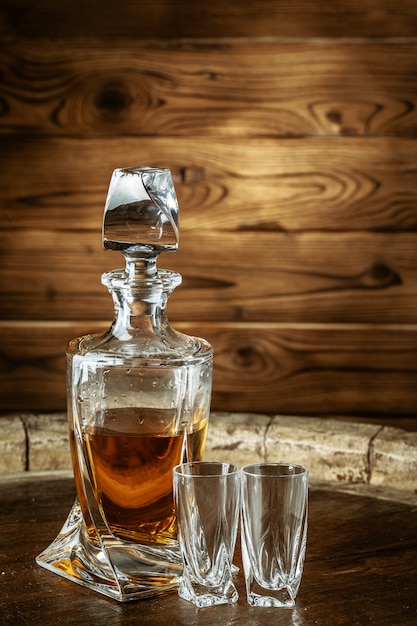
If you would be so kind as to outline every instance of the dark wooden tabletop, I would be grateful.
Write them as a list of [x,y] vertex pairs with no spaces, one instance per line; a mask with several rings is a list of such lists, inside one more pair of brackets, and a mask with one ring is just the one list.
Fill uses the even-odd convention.
[[[236,605],[199,609],[179,598],[175,592],[152,599],[122,604],[71,583],[37,566],[34,558],[56,535],[65,519],[74,497],[73,481],[68,474],[26,475],[0,478],[0,625],[40,624],[44,626],[65,624],[96,626],[154,625],[173,626],[262,626],[326,626],[374,624],[378,626],[417,625],[417,504],[347,492],[337,489],[313,487],[310,491],[310,504],[308,546],[303,578],[295,609],[252,608],[246,604],[242,573],[237,578],[240,597]],[[240,566],[240,553],[234,561]]]

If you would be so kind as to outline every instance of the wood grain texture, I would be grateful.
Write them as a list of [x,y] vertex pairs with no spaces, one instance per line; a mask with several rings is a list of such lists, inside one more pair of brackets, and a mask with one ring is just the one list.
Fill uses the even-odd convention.
[[35,3],[24,0],[3,0],[1,5],[0,34],[7,37],[58,38],[118,38],[169,38],[290,37],[365,37],[370,38],[393,37],[414,37],[417,27],[414,0],[399,0],[394,4],[377,0],[330,0],[324,3],[319,0],[298,0],[294,2],[271,2],[267,0],[230,0],[226,3],[219,0],[190,0],[174,3],[169,0],[141,0],[139,14],[137,3],[130,0],[123,0],[116,4],[110,0],[86,0],[81,4],[66,0],[57,3],[53,0],[39,0]]
[[306,138],[302,139],[238,138],[231,140],[224,137],[202,138],[193,136],[181,141],[171,137],[53,138],[16,136],[3,138],[0,165],[3,177],[0,193],[0,222],[3,228],[76,230],[91,229],[100,234],[103,207],[111,174],[114,168],[142,164],[171,168],[176,186],[180,205],[182,229],[195,229],[295,231],[306,230],[392,230],[416,231],[417,227],[417,142],[411,138]]
[[181,272],[184,282],[169,301],[170,320],[211,339],[216,351],[214,402],[215,409],[363,415],[416,415],[417,205],[417,85],[417,6],[412,0],[388,4],[387,0],[257,0],[203,0],[103,1],[5,0],[0,5],[0,321],[1,409],[55,410],[64,408],[64,353],[67,340],[113,317],[111,300],[99,281],[101,272],[122,264],[121,256],[102,253],[100,231],[104,203],[112,169],[145,164],[171,168],[180,204],[181,239],[179,254],[162,256],[160,265]]
[[[414,323],[417,304],[417,233],[317,232],[283,233],[279,232],[229,232],[184,230],[182,234],[180,253],[162,255],[158,265],[178,271],[183,275],[183,282],[170,299],[167,309],[172,320],[240,321]],[[61,231],[24,230],[19,232],[19,247],[14,247],[15,231],[0,234],[1,256],[0,290],[4,297],[0,313],[0,319],[42,320],[100,320],[113,318],[113,305],[107,289],[100,284],[100,273],[124,264],[122,255],[102,251],[100,233]]]
[[[58,532],[75,498],[73,479],[69,476],[61,477],[57,474],[46,476],[18,476],[0,481],[0,494],[2,505],[0,524],[0,545],[4,575],[0,576],[0,603],[2,624],[9,626],[19,623],[52,625],[63,624],[106,626],[113,624],[120,626],[154,626],[160,624],[190,626],[236,625],[255,626],[342,626],[374,624],[382,626],[415,626],[417,613],[416,576],[417,544],[415,530],[416,517],[415,506],[385,499],[378,499],[370,493],[364,496],[311,486],[309,497],[309,526],[305,566],[296,605],[293,610],[278,610],[273,608],[253,609],[246,602],[242,568],[236,578],[240,598],[237,604],[198,610],[190,603],[179,599],[176,593],[122,605],[69,582],[37,566],[33,557],[49,544]],[[241,568],[240,543],[238,539],[235,562]]]
[[[269,324],[193,323],[178,322],[174,325],[177,330],[206,338],[213,344],[215,355],[212,409],[306,415],[330,414],[405,416],[415,413],[417,394],[415,382],[417,374],[417,327],[372,325]],[[65,348],[70,339],[88,332],[104,332],[109,323],[29,322],[0,322],[1,346],[0,406],[14,410],[63,410],[65,406]]]
[[99,135],[186,136],[190,135],[263,136],[416,136],[417,128],[415,68],[417,64],[417,42],[400,43],[366,42],[353,44],[332,39],[328,42],[307,40],[296,43],[239,41],[186,44],[156,41],[152,43],[121,42],[106,46],[56,44],[50,41],[18,43],[4,46],[0,54],[0,65],[2,69],[0,132],[54,135]]

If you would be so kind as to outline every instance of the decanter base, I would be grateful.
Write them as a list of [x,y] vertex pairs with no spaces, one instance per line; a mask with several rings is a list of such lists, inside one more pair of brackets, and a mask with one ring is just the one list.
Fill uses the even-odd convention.
[[141,599],[165,593],[177,588],[182,572],[182,562],[178,546],[144,545],[122,541],[110,535],[100,541],[89,539],[78,501],[76,500],[66,521],[58,536],[36,559],[38,565],[67,579],[118,601],[123,602]]

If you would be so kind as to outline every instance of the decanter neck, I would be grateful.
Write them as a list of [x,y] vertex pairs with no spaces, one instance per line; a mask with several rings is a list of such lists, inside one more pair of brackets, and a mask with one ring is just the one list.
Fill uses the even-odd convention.
[[155,259],[137,259],[128,261],[124,270],[117,269],[106,273],[102,275],[102,283],[107,286],[112,296],[115,309],[115,320],[112,327],[112,334],[122,340],[138,336],[144,337],[163,333],[168,323],[166,315],[166,306],[169,295],[182,281],[181,275],[175,272],[167,270],[157,270]]
[[143,253],[139,256],[129,255],[125,254],[126,266],[125,273],[127,282],[135,285],[136,281],[151,280],[158,277],[157,261],[158,255],[153,252],[147,256]]

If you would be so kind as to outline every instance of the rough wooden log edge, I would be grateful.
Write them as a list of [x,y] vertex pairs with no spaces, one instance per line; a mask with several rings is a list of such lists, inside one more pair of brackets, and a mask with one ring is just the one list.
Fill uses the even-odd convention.
[[[323,487],[328,486],[364,494],[369,491],[375,497],[385,497],[417,505],[417,433],[380,425],[308,417],[286,416],[271,416],[252,413],[229,413],[211,412],[205,454],[206,459],[230,461],[240,465],[263,461],[299,463],[308,467],[311,483]],[[65,413],[27,414],[11,415],[0,418],[0,476],[11,477],[22,472],[33,475],[40,472],[71,471],[71,462],[69,449],[67,417]]]

